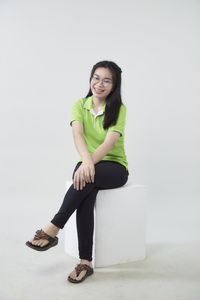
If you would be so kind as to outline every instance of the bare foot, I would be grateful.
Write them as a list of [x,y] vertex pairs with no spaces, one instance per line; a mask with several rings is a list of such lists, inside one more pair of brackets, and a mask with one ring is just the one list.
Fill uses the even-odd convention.
[[[75,268],[69,275],[69,277],[71,277],[73,279],[77,280],[81,280],[83,278],[87,271],[85,270],[81,271],[79,275],[80,276],[77,276]],[[80,261],[81,264],[86,264],[90,266],[92,269],[93,265],[92,267],[92,262],[83,259],[83,260]]]
[[[60,229],[61,228],[59,228],[53,224],[51,223],[50,223],[45,227],[44,227],[43,231],[52,237],[55,237],[58,233]],[[42,247],[46,246],[49,242],[47,239],[44,239],[34,240],[34,237],[28,241],[34,245],[36,245]]]

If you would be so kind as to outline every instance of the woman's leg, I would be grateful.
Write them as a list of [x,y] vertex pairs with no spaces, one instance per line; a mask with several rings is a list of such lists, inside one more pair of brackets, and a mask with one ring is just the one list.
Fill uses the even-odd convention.
[[[72,184],[69,188],[65,195],[63,202],[59,210],[55,215],[51,221],[51,223],[60,228],[61,229],[63,229],[66,223],[72,214],[79,206],[90,194],[95,188],[95,184],[93,183],[86,183],[85,187],[81,190],[76,190]],[[81,163],[81,162],[76,165],[72,177],[73,180],[75,172],[79,167]]]
[[[80,204],[89,194],[95,187],[93,182],[92,184],[87,183],[86,188],[81,189],[83,190],[78,190],[74,189],[73,184],[70,187],[66,193],[62,204],[58,212],[47,226],[42,229],[48,234],[53,237],[56,236],[60,229],[63,229],[64,226],[67,221],[72,214],[77,208]],[[28,241],[32,243],[32,244],[43,247],[44,246],[50,242],[45,239],[35,240],[34,241],[34,237]],[[73,180],[75,172],[79,167],[81,163],[81,162],[76,165],[72,177]]]
[[78,236],[79,254],[80,259],[85,259],[89,261],[92,261],[93,231],[94,225],[94,207],[97,193],[101,189],[108,189],[120,187],[126,183],[128,179],[128,173],[125,168],[125,167],[120,164],[116,163],[112,161],[101,161],[95,165],[95,187],[79,206],[77,209],[76,214],[77,232]]
[[[64,227],[65,224],[73,212],[77,209],[77,225],[79,248],[79,254],[81,259],[81,263],[87,263],[91,266],[92,254],[93,233],[94,223],[94,206],[97,194],[99,189],[108,189],[120,187],[126,183],[128,178],[128,173],[125,167],[120,164],[116,162],[110,161],[103,161],[103,160],[95,165],[95,179],[94,183],[86,183],[82,190],[75,190],[72,183],[65,196],[62,204],[58,212],[51,221],[44,231],[53,236],[57,234],[51,234],[50,232],[55,232]],[[80,167],[81,162],[76,165],[73,173],[72,180],[74,177],[74,173]],[[82,271],[77,278],[78,280],[82,278],[86,271]],[[43,240],[39,240],[40,245],[44,246],[48,241]],[[76,278],[76,273],[74,271],[69,275],[73,278]]]
[[[92,268],[92,253],[93,241],[94,219],[94,206],[97,194],[100,189],[107,189],[119,187],[123,185],[127,182],[128,178],[128,173],[124,167],[117,163],[108,161],[102,161],[95,165],[95,183],[96,187],[80,205],[77,209],[76,214],[77,232],[78,236],[79,258],[81,259],[81,263],[90,265]],[[72,279],[80,280],[85,275],[86,271],[80,272],[79,276],[76,275],[76,271],[74,269],[69,275]]]
[[79,258],[83,260],[84,259],[85,260],[92,261],[92,251],[93,241],[94,219],[94,208],[96,197],[97,194],[99,189],[98,188],[94,188],[91,192],[79,206],[76,211],[76,220],[77,230],[78,242]]
[[[63,229],[66,223],[71,215],[90,194],[96,187],[100,189],[109,189],[119,187],[125,184],[128,178],[128,173],[123,165],[112,161],[99,161],[95,166],[95,172],[94,183],[86,183],[85,187],[81,190],[76,190],[72,184],[68,190],[65,196],[62,204],[58,212],[51,221],[51,223],[60,228]],[[72,179],[74,178],[74,174],[81,164],[80,161],[76,166],[73,174]]]
[[[87,201],[90,205],[89,211],[91,212],[95,202],[97,191],[95,193],[96,188],[106,189],[118,187],[123,185],[127,180],[128,176],[125,167],[118,163],[110,161],[101,161],[95,165],[95,183],[86,183],[85,187],[81,190],[75,190],[72,183],[65,196],[62,204],[58,212],[51,221],[51,223],[46,226],[44,230],[48,235],[55,236],[55,232],[63,228],[65,224],[69,218],[72,214],[90,194],[92,192],[91,196],[93,201],[89,202]],[[39,240],[35,241],[29,240],[34,244],[38,245],[43,246],[49,242],[45,240]],[[74,178],[74,174],[81,164],[80,161],[76,166],[73,173],[72,179]],[[92,213],[90,219],[88,222],[92,225]],[[84,239],[80,238],[80,243]],[[91,235],[89,239],[91,242]],[[94,230],[90,230],[91,233]]]

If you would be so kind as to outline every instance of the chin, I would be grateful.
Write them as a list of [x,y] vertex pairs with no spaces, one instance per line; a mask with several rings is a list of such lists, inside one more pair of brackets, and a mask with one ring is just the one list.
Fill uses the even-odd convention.
[[97,96],[98,97],[105,97],[105,94],[101,94],[95,93],[97,92],[93,89],[92,91],[93,95]]

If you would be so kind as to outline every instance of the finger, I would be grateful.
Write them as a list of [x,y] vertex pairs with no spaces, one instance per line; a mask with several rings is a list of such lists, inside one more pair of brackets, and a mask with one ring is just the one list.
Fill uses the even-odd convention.
[[80,190],[82,190],[82,180],[80,180]]
[[79,175],[78,184],[78,190],[82,189],[81,188],[81,177]]
[[92,171],[91,169],[89,174],[90,182],[92,182]]
[[81,178],[82,182],[86,180],[87,178],[86,179],[86,174],[84,170],[83,171],[81,175]]
[[81,187],[81,175],[79,171],[78,182],[77,180],[78,187],[78,191]]
[[87,176],[87,182],[90,183],[91,181],[90,177],[90,173],[88,169],[87,173],[86,178]]
[[86,184],[86,179],[84,179],[82,183],[83,185],[84,188]]
[[75,190],[76,187],[76,177],[74,175],[73,186]]
[[84,189],[83,188],[84,177],[82,173],[79,178],[79,183],[80,189]]
[[91,170],[90,170],[88,175],[90,180],[91,183],[92,181]]
[[86,169],[84,176],[84,182],[85,180],[88,184],[89,180],[88,171]]
[[79,171],[76,171],[74,177],[74,187],[77,191],[79,187],[78,181],[79,183]]
[[78,180],[74,179],[74,189],[77,189],[77,181]]
[[90,170],[86,170],[85,173],[85,180],[88,184],[90,182],[89,171]]
[[86,174],[85,173],[84,181],[85,185],[87,183],[89,183],[88,175]]
[[85,181],[84,178],[81,182],[81,188],[82,190],[85,185]]
[[76,189],[79,190],[79,175],[77,173],[76,180]]
[[94,183],[95,172],[93,170],[92,175],[92,182]]

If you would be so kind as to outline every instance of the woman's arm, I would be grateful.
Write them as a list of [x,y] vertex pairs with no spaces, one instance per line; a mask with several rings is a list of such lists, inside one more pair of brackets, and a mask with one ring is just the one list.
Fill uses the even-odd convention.
[[84,138],[83,124],[79,121],[73,121],[72,124],[72,128],[74,143],[78,152],[83,160],[84,161],[91,161],[92,159],[90,152],[89,152],[86,144]]
[[79,190],[79,184],[81,190],[85,185],[85,181],[88,182],[94,182],[94,180],[95,170],[94,165],[102,159],[113,147],[120,135],[120,133],[116,132],[108,132],[104,141],[92,154],[90,154],[87,148],[87,146],[84,139],[83,128],[83,124],[79,121],[73,121],[72,123],[74,143],[75,143],[76,148],[83,160],[83,162],[74,175],[74,188],[78,190]]
[[87,146],[84,139],[84,135],[83,124],[79,121],[77,120],[72,122],[73,135],[75,146],[83,161],[83,162],[76,171],[74,175],[74,188],[78,190],[83,188],[85,186],[85,182],[94,182],[95,169],[93,161],[90,153],[87,148]]
[[114,146],[120,136],[120,134],[121,133],[112,131],[113,132],[108,132],[104,141],[91,155],[94,164],[95,164],[101,160]]
[[95,164],[101,160],[114,146],[120,136],[120,132],[112,131],[108,132],[104,141],[91,155],[89,151],[86,144],[84,138],[83,124],[79,121],[73,121],[72,125],[73,131],[73,135],[74,141],[76,148],[80,155],[84,162],[85,161],[90,161],[92,160],[94,164]]

